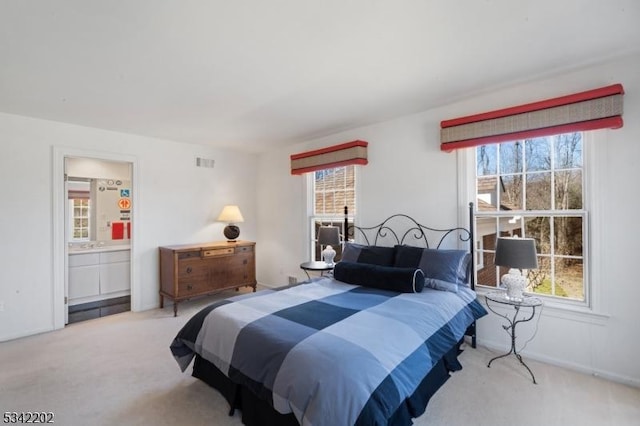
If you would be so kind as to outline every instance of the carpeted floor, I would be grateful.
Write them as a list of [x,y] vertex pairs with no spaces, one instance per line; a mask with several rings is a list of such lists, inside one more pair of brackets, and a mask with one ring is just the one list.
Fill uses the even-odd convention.
[[[0,343],[0,412],[53,412],[56,425],[240,425],[239,413],[229,418],[227,402],[213,389],[186,373],[181,373],[168,348],[175,334],[193,313],[214,299],[207,298],[181,303],[178,317],[174,319],[171,307],[138,313],[129,312],[71,325],[62,330]],[[539,385],[533,385],[526,372],[513,357],[497,361],[488,369],[485,363],[496,354],[484,348],[473,349],[468,346],[460,358],[465,369],[454,374],[432,400],[425,413],[414,424],[438,426],[567,425],[622,426],[640,425],[640,390],[548,365],[527,360],[538,380]]]

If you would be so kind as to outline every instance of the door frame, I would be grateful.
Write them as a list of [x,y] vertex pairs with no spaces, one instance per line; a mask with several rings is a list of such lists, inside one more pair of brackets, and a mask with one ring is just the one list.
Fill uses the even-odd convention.
[[130,155],[59,146],[53,146],[52,183],[52,215],[53,245],[52,249],[53,259],[53,296],[52,300],[53,308],[53,329],[64,328],[67,309],[65,302],[65,289],[67,285],[67,273],[68,251],[65,235],[66,220],[65,213],[66,202],[65,183],[65,158],[86,158],[111,161],[126,162],[131,164],[132,209],[131,216],[132,225],[130,274],[131,278],[131,311],[141,311],[141,296],[140,281],[136,275],[137,243],[139,233],[138,218],[140,209],[138,204],[139,196],[138,162],[137,157]]

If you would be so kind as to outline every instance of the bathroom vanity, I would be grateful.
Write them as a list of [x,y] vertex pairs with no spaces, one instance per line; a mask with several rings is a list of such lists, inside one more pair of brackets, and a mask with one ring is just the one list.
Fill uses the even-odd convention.
[[93,318],[130,310],[130,291],[131,287],[130,272],[130,245],[108,245],[107,246],[83,248],[74,248],[69,250],[68,273],[68,290],[69,322]]

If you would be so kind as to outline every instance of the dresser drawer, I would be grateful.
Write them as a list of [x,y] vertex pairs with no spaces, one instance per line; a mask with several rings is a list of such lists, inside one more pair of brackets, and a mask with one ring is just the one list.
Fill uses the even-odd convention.
[[236,251],[235,252],[239,254],[242,253],[252,253],[254,250],[254,246],[238,246],[240,247],[236,247]]
[[200,256],[200,251],[198,250],[194,250],[196,251],[180,252],[177,255],[177,256],[179,260],[186,259],[195,258],[199,258]]
[[205,281],[194,279],[196,280],[185,279],[178,282],[178,296],[182,298],[188,298],[192,296],[209,293],[208,292],[212,289],[209,283]]
[[211,249],[203,250],[202,253],[202,257],[208,257],[219,256],[230,255],[234,254],[234,248],[214,248],[216,249]]
[[228,284],[239,285],[247,284],[255,282],[255,259],[252,252],[249,253],[236,255],[229,262],[226,269],[227,274],[225,278]]
[[203,261],[200,257],[196,257],[198,258],[180,260],[177,265],[177,273],[179,281],[184,280],[207,280],[209,273],[209,267],[207,263]]

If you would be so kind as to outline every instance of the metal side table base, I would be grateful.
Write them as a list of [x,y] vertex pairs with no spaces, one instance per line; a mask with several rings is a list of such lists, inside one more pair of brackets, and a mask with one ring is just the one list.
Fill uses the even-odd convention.
[[[504,292],[499,291],[489,293],[485,296],[488,309],[498,316],[504,318],[508,321],[508,325],[503,325],[504,330],[510,334],[511,340],[511,348],[507,353],[494,357],[488,362],[487,367],[490,368],[494,360],[506,357],[512,354],[517,358],[521,365],[525,367],[529,373],[532,379],[534,384],[537,384],[534,374],[524,361],[521,355],[517,352],[516,345],[516,325],[520,323],[530,321],[535,315],[536,308],[542,305],[541,299],[534,297],[525,296],[522,301],[517,301],[506,299]],[[491,306],[491,302],[513,306],[515,311],[513,318],[495,311]],[[521,308],[531,308],[531,314],[527,317],[519,319],[517,318]]]

